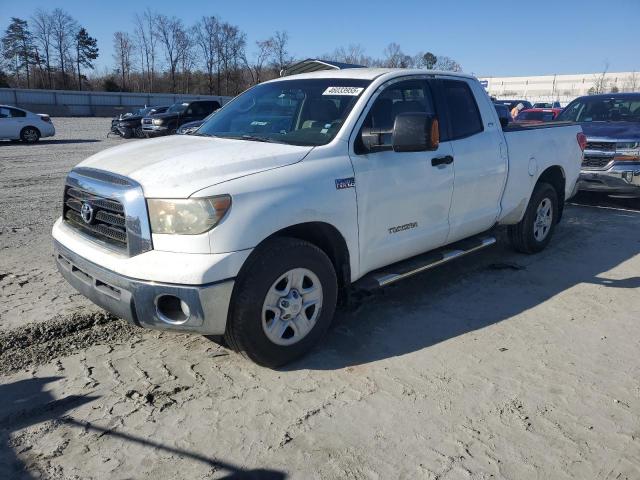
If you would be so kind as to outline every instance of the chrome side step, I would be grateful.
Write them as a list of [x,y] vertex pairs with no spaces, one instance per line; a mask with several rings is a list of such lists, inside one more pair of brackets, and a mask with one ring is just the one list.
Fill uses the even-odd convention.
[[492,236],[481,236],[455,243],[446,247],[399,262],[370,273],[356,282],[355,286],[364,289],[369,289],[383,287],[464,256],[470,253],[483,249],[496,243],[496,238]]

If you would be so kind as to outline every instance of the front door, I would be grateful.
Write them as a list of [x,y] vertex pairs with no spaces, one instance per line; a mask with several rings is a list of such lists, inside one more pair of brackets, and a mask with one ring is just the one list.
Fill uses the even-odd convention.
[[[357,148],[352,151],[351,159],[355,174],[355,182],[358,206],[358,221],[361,274],[375,269],[435,248],[445,243],[449,229],[448,218],[453,189],[453,165],[436,160],[452,156],[450,142],[442,142],[437,151],[417,152],[396,152],[389,150],[372,153],[357,153]],[[381,87],[359,129],[357,135],[365,127],[391,131],[397,114],[407,112],[423,112],[437,114],[431,90],[426,79],[415,78],[406,80],[395,80]]]

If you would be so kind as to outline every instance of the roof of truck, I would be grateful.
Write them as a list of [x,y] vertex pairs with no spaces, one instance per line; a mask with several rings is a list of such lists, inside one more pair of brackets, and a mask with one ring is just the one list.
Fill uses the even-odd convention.
[[298,79],[331,78],[372,80],[383,75],[396,76],[391,74],[404,75],[438,75],[457,76],[467,78],[475,78],[474,76],[458,72],[440,71],[421,69],[383,68],[348,68],[340,70],[325,70],[305,73],[278,78],[270,81],[284,81]]

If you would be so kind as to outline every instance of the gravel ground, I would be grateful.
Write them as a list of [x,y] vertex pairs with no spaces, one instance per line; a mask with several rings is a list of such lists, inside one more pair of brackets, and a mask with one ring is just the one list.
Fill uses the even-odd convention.
[[108,119],[56,119],[56,139],[33,146],[0,143],[0,464],[0,478],[109,479],[237,478],[640,479],[640,214],[637,202],[603,200],[583,195],[566,208],[565,217],[547,251],[533,257],[512,253],[503,241],[491,249],[394,286],[362,300],[355,309],[340,312],[326,339],[311,355],[278,372],[260,368],[202,337],[140,330],[101,312],[67,286],[54,270],[51,254],[50,227],[59,213],[63,177],[72,166],[90,154],[126,140],[106,137]]

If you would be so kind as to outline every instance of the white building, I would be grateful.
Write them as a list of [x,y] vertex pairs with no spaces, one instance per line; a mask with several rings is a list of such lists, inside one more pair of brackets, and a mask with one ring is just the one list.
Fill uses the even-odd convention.
[[590,93],[627,92],[633,92],[640,91],[640,72],[608,72],[586,74],[533,76],[523,77],[480,77],[479,79],[490,95],[500,98],[526,99],[532,102],[539,101],[550,101],[559,100],[563,106],[578,96],[586,95]]

